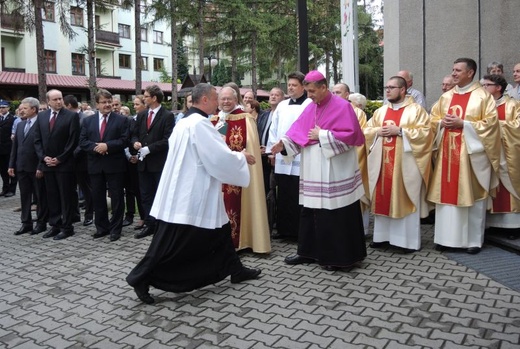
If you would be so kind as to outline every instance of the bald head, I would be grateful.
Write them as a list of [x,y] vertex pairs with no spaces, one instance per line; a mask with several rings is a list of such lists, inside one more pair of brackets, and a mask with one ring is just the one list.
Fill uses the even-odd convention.
[[443,93],[444,93],[452,89],[455,85],[455,84],[451,75],[448,75],[444,77],[442,83],[442,89]]
[[412,87],[413,83],[413,77],[412,73],[406,70],[403,70],[398,72],[397,76],[404,78],[407,84],[407,88],[408,88]]
[[332,90],[332,93],[348,101],[349,100],[350,90],[348,85],[343,83],[339,83],[335,85]]

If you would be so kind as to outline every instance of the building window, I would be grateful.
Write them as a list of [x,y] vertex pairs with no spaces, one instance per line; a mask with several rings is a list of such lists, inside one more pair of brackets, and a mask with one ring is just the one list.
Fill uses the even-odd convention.
[[42,19],[46,21],[50,21],[54,22],[55,20],[55,3],[50,1],[45,1],[44,4],[42,11]]
[[160,71],[164,69],[164,60],[159,58],[154,58],[154,71]]
[[119,67],[122,68],[131,69],[131,56],[129,55],[123,54],[119,54]]
[[154,43],[161,44],[163,44],[163,32],[154,30]]
[[102,76],[103,74],[102,63],[100,58],[96,58],[96,76]]
[[72,53],[72,74],[75,75],[85,75],[85,58],[83,54]]
[[148,70],[148,57],[141,57],[141,58],[140,62],[141,70],[146,71]]
[[119,31],[119,36],[122,38],[126,38],[130,39],[130,26],[125,24],[120,24],[118,25]]
[[48,73],[55,73],[57,72],[56,65],[56,51],[54,51],[44,50],[45,71]]
[[141,27],[141,41],[146,42],[148,41],[148,39],[147,32],[148,34],[147,28]]
[[71,21],[71,25],[76,26],[83,26],[83,9],[79,7],[71,7],[70,10]]

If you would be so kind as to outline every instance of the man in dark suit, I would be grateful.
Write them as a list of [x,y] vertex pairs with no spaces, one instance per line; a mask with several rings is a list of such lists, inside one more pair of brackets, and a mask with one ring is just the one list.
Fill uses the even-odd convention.
[[[34,125],[37,120],[39,101],[35,98],[30,97],[23,99],[20,105],[21,115],[24,119],[17,125],[11,153],[8,174],[13,177],[17,174],[20,188],[21,210],[21,217],[22,227],[14,235],[19,235],[30,232],[33,235],[38,234],[46,230],[46,224],[48,217],[47,199],[45,193],[45,187],[42,169],[43,165],[39,160],[34,147]],[[31,207],[33,195],[35,195],[37,204],[37,221],[36,226],[33,230]]]
[[271,182],[270,178],[272,166],[268,157],[270,150],[266,152],[266,147],[269,135],[269,129],[271,125],[272,116],[280,102],[284,100],[284,91],[277,87],[273,87],[270,92],[269,103],[270,107],[271,108],[261,112],[257,120],[257,127],[259,136],[262,158],[262,163],[264,182],[265,193],[268,194],[271,188],[270,184]]
[[[90,177],[95,215],[95,223],[97,231],[92,237],[99,238],[110,234],[110,241],[115,241],[120,238],[124,213],[124,181],[126,169],[126,156],[124,150],[128,143],[129,133],[129,120],[125,116],[112,112],[112,94],[106,90],[100,89],[96,94],[97,113],[90,117],[84,119],[81,129],[80,138],[80,148],[88,154],[88,172]],[[107,185],[110,193],[112,212],[112,217],[109,221],[107,206],[106,192]]]
[[[82,193],[84,201],[84,210],[85,208],[83,226],[90,226],[93,222],[93,211],[94,213],[93,205],[91,184],[87,169],[87,154],[81,150],[80,146],[78,145],[74,152],[75,166],[75,173],[77,184]],[[84,119],[88,116],[83,113],[79,107],[79,104],[76,97],[72,95],[68,95],[64,97],[64,104],[67,109],[74,112],[77,112],[80,120],[80,129]],[[79,202],[75,207],[76,212],[75,215],[77,219],[80,219]],[[77,195],[78,199],[75,201],[79,201],[79,195]]]
[[151,85],[146,88],[144,94],[144,100],[148,109],[138,114],[132,136],[132,145],[135,150],[139,151],[139,162],[138,166],[140,190],[142,203],[146,215],[145,222],[145,227],[134,236],[138,239],[153,234],[155,229],[155,218],[150,216],[150,212],[166,158],[168,151],[168,139],[172,132],[175,122],[175,118],[173,113],[161,107],[161,103],[164,99],[164,95],[161,89],[156,85]]
[[9,103],[4,100],[0,100],[0,176],[3,182],[2,189],[0,193],[0,196],[10,197],[15,195],[16,187],[17,184],[16,177],[9,177],[8,172],[9,160],[11,152],[12,143],[11,136],[13,124],[15,120],[15,116],[9,112]]
[[49,90],[47,94],[47,101],[50,109],[39,113],[35,128],[35,139],[34,144],[39,159],[43,164],[43,169],[47,193],[49,212],[49,222],[51,229],[42,237],[47,238],[52,237],[56,240],[66,239],[75,233],[72,225],[75,209],[71,203],[75,202],[75,192],[76,182],[74,172],[74,160],[73,153],[78,144],[80,127],[78,114],[63,107],[63,97],[60,90]]

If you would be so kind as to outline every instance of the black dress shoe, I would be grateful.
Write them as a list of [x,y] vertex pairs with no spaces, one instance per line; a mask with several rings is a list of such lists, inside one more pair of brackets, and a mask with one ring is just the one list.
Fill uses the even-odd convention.
[[96,239],[109,235],[109,232],[101,232],[99,231],[92,235],[93,238]]
[[385,246],[388,242],[371,242],[369,245],[369,247],[374,248],[381,248]]
[[148,286],[144,286],[140,285],[133,288],[138,298],[144,303],[149,304],[153,304],[154,302],[154,300],[149,293],[149,288]]
[[140,231],[141,232],[136,233],[134,237],[137,239],[140,239],[154,234],[154,228],[152,227],[147,226]]
[[133,219],[127,218],[125,218],[122,223],[122,225],[123,227],[131,225],[133,223]]
[[333,266],[321,266],[324,270],[331,271],[337,271],[342,269],[341,267]]
[[261,270],[257,269],[242,267],[242,269],[237,273],[233,275],[231,275],[231,283],[235,284],[238,283],[248,280],[257,279],[261,272]]
[[437,244],[436,246],[435,244],[435,250],[443,252],[441,251],[444,251],[448,250],[448,247],[441,245]]
[[36,235],[42,233],[46,230],[47,230],[47,226],[45,225],[36,225],[31,233],[31,235]]
[[92,218],[86,219],[88,218],[84,219],[83,224],[83,226],[88,226],[92,224],[93,224],[93,220]]
[[8,192],[3,196],[7,197],[11,197],[15,195],[16,194],[12,192]]
[[277,239],[284,239],[285,237],[285,236],[280,234],[280,233],[277,232],[273,234],[272,233],[271,238],[276,240]]
[[310,258],[303,257],[298,255],[293,255],[285,258],[284,261],[285,263],[290,265],[307,264],[315,263],[316,262],[314,259]]
[[410,254],[416,252],[416,250],[412,249],[404,248],[400,248],[401,253],[406,254]]
[[481,250],[481,248],[477,247],[471,247],[466,249],[466,253],[471,254],[476,254],[480,252]]
[[23,225],[19,230],[14,233],[14,235],[19,235],[31,232],[33,231],[32,226],[27,226]]
[[8,192],[6,191],[1,191],[0,194],[0,196],[6,196],[4,195]]
[[113,242],[119,240],[121,236],[120,234],[111,234],[110,237],[110,241]]
[[48,238],[57,236],[60,232],[61,231],[57,228],[52,227],[47,233],[43,235],[43,238]]
[[36,235],[43,232],[47,229],[46,225],[36,225],[36,226],[31,233],[31,235]]
[[55,236],[54,236],[53,240],[62,240],[74,235],[74,232],[67,232],[61,231],[60,233]]

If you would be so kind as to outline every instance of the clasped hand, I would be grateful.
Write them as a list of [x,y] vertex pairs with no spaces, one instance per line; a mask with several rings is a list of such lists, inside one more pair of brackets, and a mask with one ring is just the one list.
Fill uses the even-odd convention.
[[464,122],[461,118],[455,115],[450,114],[446,114],[446,116],[442,119],[441,124],[441,126],[446,128],[453,129],[463,128]]

